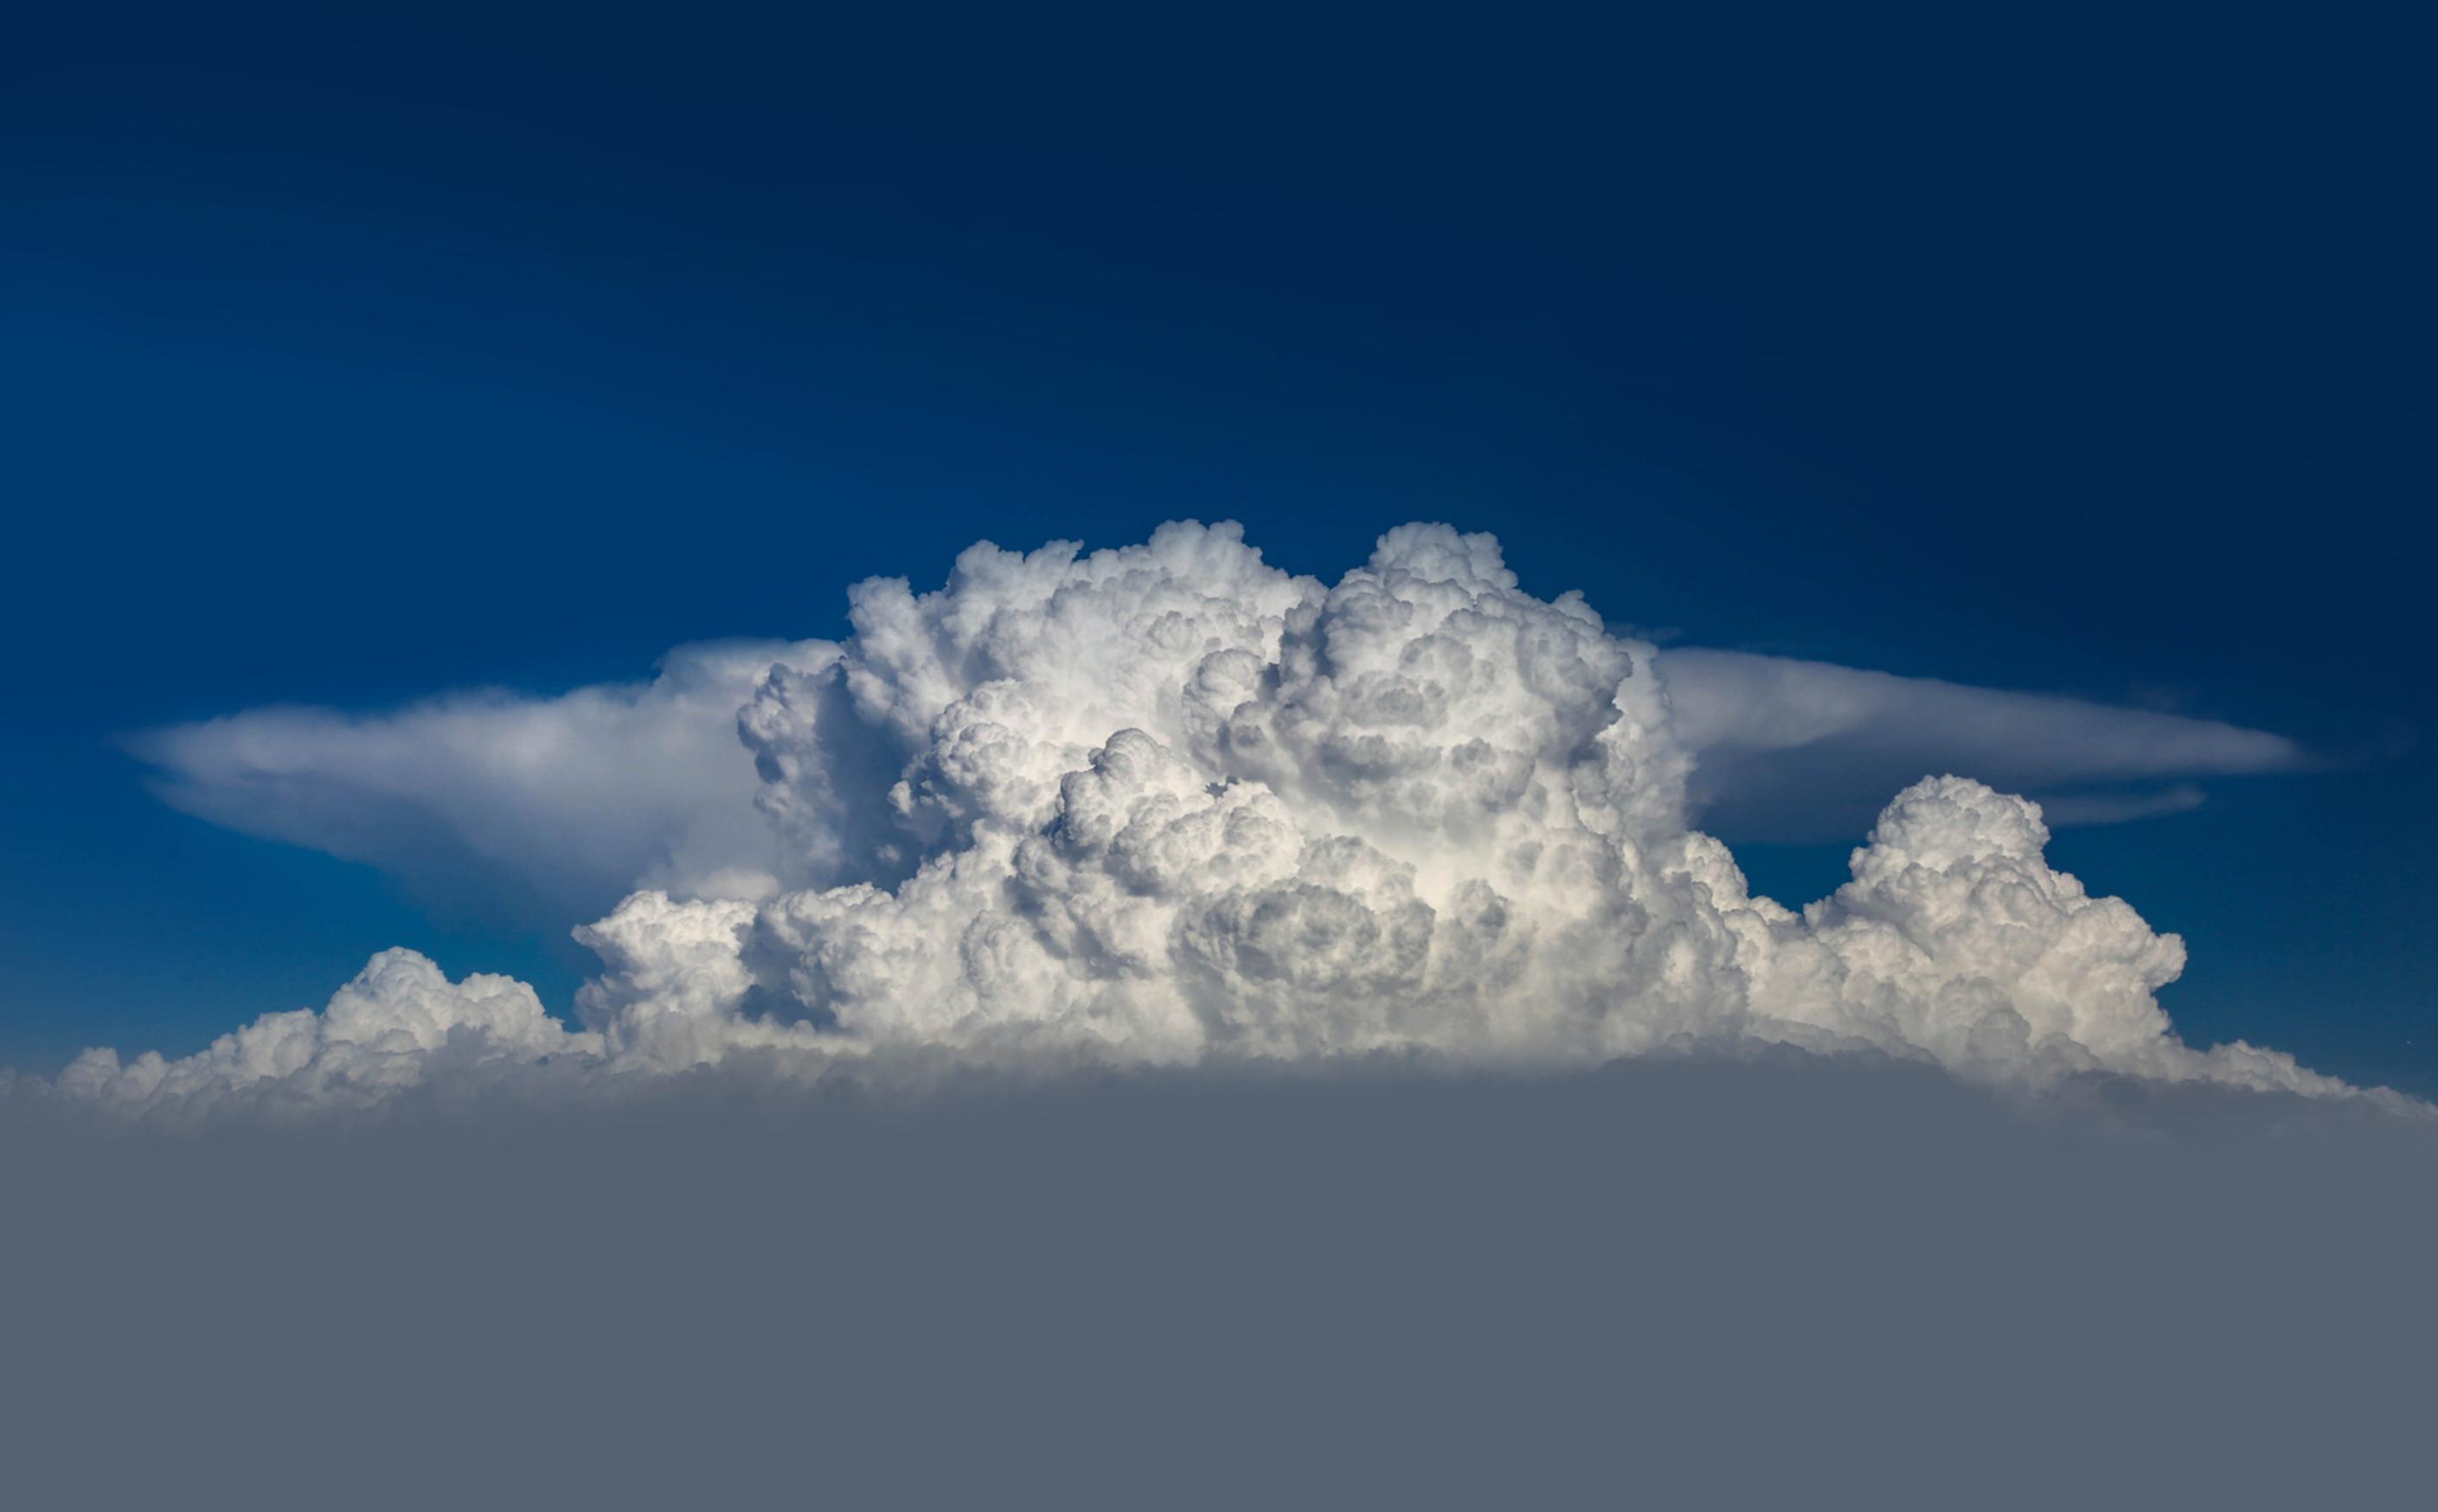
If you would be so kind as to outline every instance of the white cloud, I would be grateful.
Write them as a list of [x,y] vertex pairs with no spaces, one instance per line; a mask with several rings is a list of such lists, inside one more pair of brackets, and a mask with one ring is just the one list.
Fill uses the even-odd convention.
[[[1868,1046],[1988,1081],[2035,1086],[2088,1071],[2333,1095],[2350,1090],[2271,1051],[2182,1045],[2153,995],[2182,971],[2182,942],[2047,865],[2040,807],[1954,775],[1916,782],[1886,807],[1839,892],[1799,913],[1751,894],[1725,846],[1686,822],[1697,751],[1867,743],[1891,710],[1924,727],[1941,707],[1971,713],[1962,739],[1992,749],[2058,722],[2047,768],[2082,779],[2289,761],[2291,747],[2253,731],[1793,663],[1655,649],[1612,633],[1577,594],[1544,603],[1522,590],[1489,536],[1406,525],[1333,587],[1269,568],[1231,526],[1172,525],[1123,551],[968,549],[937,592],[877,579],[853,590],[850,640],[685,654],[649,689],[428,706],[382,722],[204,726],[152,747],[195,771],[344,771],[355,787],[430,804],[496,852],[528,836],[546,853],[582,830],[583,795],[685,797],[593,852],[686,881],[641,889],[579,935],[606,966],[580,996],[581,1034],[447,1005],[508,990],[485,977],[452,989],[424,961],[407,1006],[366,1008],[360,982],[322,1015],[278,1014],[186,1063],[92,1056],[62,1080],[70,1090],[140,1109],[290,1098],[344,1101],[414,1081],[398,1057],[482,1064],[555,1056],[636,1078],[748,1057],[808,1076],[886,1054],[941,1054],[965,1063],[1172,1064],[1409,1055],[1460,1064],[1586,1064],[1677,1046]],[[719,746],[707,732],[722,700],[759,792],[678,776]],[[292,727],[316,737],[305,761],[248,737]],[[615,743],[645,730],[653,760],[621,772]],[[417,774],[418,743],[451,753],[438,778]],[[270,799],[245,813],[273,833],[289,818]],[[722,848],[758,812],[759,850]]]

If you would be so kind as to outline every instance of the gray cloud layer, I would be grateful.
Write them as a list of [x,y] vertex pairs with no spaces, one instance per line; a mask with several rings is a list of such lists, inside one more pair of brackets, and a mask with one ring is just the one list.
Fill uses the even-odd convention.
[[12,1504],[42,1508],[562,1506],[1452,1506],[2283,1507],[2410,1505],[2424,1484],[2438,1211],[2422,1199],[2438,1158],[2428,1126],[2288,1098],[2089,1086],[2070,1116],[2031,1116],[1930,1072],[1861,1058],[1765,1057],[1737,1064],[1653,1061],[1552,1078],[1145,1076],[1022,1092],[957,1084],[915,1110],[706,1072],[616,1110],[482,1115],[405,1099],[388,1125],[164,1140],[74,1127],[0,1102],[0,1189],[13,1308],[0,1362],[0,1427]]
[[1861,768],[1926,744],[2072,782],[2289,765],[2290,745],[2228,726],[1721,653],[1671,653],[1612,633],[1577,594],[1545,602],[1521,589],[1491,537],[1406,525],[1333,586],[1270,568],[1232,526],[1176,525],[1122,551],[968,549],[936,592],[878,579],[853,589],[848,640],[698,648],[673,656],[656,683],[541,700],[453,700],[363,723],[300,713],[250,714],[154,738],[179,800],[235,822],[376,857],[395,828],[361,815],[417,812],[521,875],[627,878],[637,889],[577,935],[604,962],[566,1026],[513,981],[449,978],[411,952],[385,952],[323,1012],[273,1013],[186,1061],[94,1051],[60,1078],[61,1092],[145,1115],[376,1105],[422,1081],[550,1064],[619,1082],[747,1058],[811,1081],[932,1055],[969,1064],[1156,1066],[1413,1057],[1439,1064],[1525,1067],[1593,1064],[1677,1046],[1770,1044],[1899,1054],[1985,1081],[2042,1086],[2093,1072],[2338,1096],[2353,1090],[2257,1047],[2182,1045],[2154,997],[2182,969],[2182,943],[2046,864],[2040,806],[1955,775],[1912,782],[1881,813],[1844,888],[1798,912],[1752,894],[1724,845],[1689,824],[1705,784],[1731,794],[1739,765],[1792,750]]

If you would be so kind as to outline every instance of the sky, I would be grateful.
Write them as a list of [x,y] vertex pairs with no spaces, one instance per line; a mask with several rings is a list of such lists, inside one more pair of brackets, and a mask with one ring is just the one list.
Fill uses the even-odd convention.
[[[1233,519],[1277,566],[1334,582],[1408,519],[1493,533],[1526,592],[1578,590],[1621,635],[2130,709],[2283,737],[2290,758],[2160,771],[2100,796],[2154,817],[2055,827],[2047,860],[2185,939],[2190,960],[2158,999],[2195,1046],[2245,1038],[2348,1081],[2438,1093],[2436,886],[2422,843],[2433,700],[2414,633],[2430,560],[2432,236],[2415,185],[2428,123],[2405,41],[2120,18],[2033,35],[1944,23],[1761,27],[1734,38],[1567,21],[1552,29],[1237,15],[1219,22],[588,18],[413,11],[44,19],[11,39],[0,81],[0,299],[11,538],[1,613],[21,652],[0,762],[0,1061],[47,1076],[92,1044],[190,1052],[256,1013],[318,1005],[388,946],[526,980],[562,1015],[594,967],[562,907],[236,831],[160,800],[143,734],[274,704],[375,712],[453,689],[562,690],[645,677],[671,647],[724,637],[841,638],[850,585],[877,573],[937,589],[966,544],[1128,546],[1169,519]],[[1831,892],[1899,773],[1855,812],[1832,776],[1891,759],[1834,746],[1828,765],[1772,768],[1781,796],[1718,819],[1756,888],[1797,905]],[[1934,709],[1901,749],[1944,759]]]

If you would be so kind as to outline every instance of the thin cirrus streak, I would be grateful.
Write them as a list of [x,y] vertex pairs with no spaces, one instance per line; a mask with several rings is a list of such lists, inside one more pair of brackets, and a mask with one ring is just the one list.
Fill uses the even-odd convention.
[[[980,1065],[1334,1064],[1392,1056],[1458,1065],[1582,1065],[1692,1045],[1879,1050],[1990,1083],[2038,1087],[2091,1072],[2338,1097],[2356,1091],[2269,1049],[2183,1045],[2154,996],[2183,966],[2182,942],[2047,865],[2041,808],[1962,775],[1912,781],[1881,812],[1844,888],[1799,912],[1752,894],[1724,844],[1687,822],[1710,773],[1758,756],[1897,746],[1907,720],[1958,748],[2047,741],[2009,758],[2065,781],[2269,769],[2296,758],[2279,737],[2198,721],[1723,653],[1669,652],[1614,633],[1576,593],[1543,602],[1521,589],[1491,536],[1405,525],[1333,586],[1270,567],[1233,526],[1185,522],[1121,551],[968,549],[936,592],[880,578],[853,588],[847,639],[680,651],[653,684],[540,699],[446,699],[372,721],[298,712],[246,714],[147,739],[175,801],[222,820],[411,870],[392,836],[449,829],[537,885],[627,872],[636,889],[575,935],[603,959],[568,1025],[506,977],[450,978],[414,952],[385,951],[324,1011],[270,1014],[186,1061],[90,1051],[57,1080],[58,1093],[141,1113],[368,1105],[434,1081],[610,1085],[746,1061],[795,1078],[863,1075],[915,1058]],[[433,815],[438,825],[348,824],[384,810]],[[634,806],[589,827],[589,804]]]
[[1952,771],[2041,797],[2050,823],[2110,823],[2185,811],[2203,800],[2192,778],[2292,771],[2308,765],[2307,753],[2287,737],[2217,721],[2060,696],[1984,688],[1793,659],[1703,647],[1662,653],[1681,738],[1700,755],[1692,793],[1702,821],[1736,837],[1819,840],[1857,832],[1884,793],[1926,770]]

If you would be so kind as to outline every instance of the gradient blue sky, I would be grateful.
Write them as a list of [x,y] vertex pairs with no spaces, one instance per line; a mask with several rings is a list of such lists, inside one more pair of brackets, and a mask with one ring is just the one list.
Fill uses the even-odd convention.
[[[187,1049],[262,1010],[316,1004],[382,945],[533,978],[562,1008],[585,959],[573,944],[477,911],[432,913],[362,868],[217,830],[158,804],[115,740],[134,730],[274,700],[367,708],[468,683],[543,689],[642,674],[666,646],[705,636],[836,634],[847,582],[879,571],[934,583],[968,540],[1125,542],[1171,516],[1234,517],[1284,566],[1334,576],[1407,518],[1496,531],[1528,587],[1696,641],[2209,714],[2304,740],[2324,770],[2216,782],[2196,813],[2059,835],[2052,858],[2188,939],[2193,965],[2163,999],[2190,1041],[2252,1037],[2342,1077],[2438,1093],[2438,890],[2428,858],[2434,682],[2423,665],[2437,427],[2427,92],[2411,38],[2284,32],[2229,21],[1742,25],[1732,33],[1270,16],[874,19],[586,15],[418,7],[390,14],[115,12],[23,26],[0,60],[0,378],[10,542],[0,595],[14,677],[0,706],[0,1060],[46,1070],[92,1042]],[[1800,901],[1841,877],[1846,845],[1738,847],[1758,886]]]

